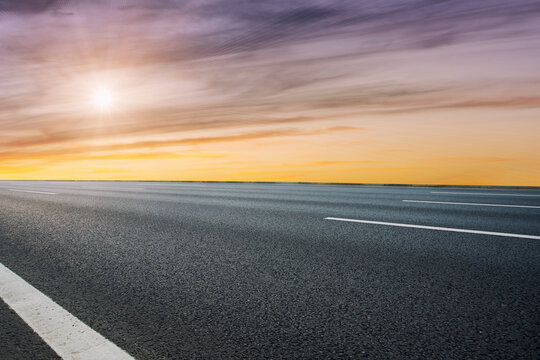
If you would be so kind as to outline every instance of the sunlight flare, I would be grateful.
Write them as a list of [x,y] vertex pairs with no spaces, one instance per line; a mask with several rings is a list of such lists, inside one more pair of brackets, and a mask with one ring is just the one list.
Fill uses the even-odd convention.
[[94,105],[98,110],[103,111],[110,110],[114,104],[115,100],[115,95],[113,91],[109,88],[105,87],[101,87],[96,89],[95,89],[92,97]]

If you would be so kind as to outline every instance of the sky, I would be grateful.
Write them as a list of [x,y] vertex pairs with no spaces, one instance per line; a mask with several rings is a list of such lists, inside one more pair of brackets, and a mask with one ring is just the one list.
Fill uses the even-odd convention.
[[[265,181],[540,186],[540,3],[536,0],[371,0],[274,1],[222,0],[78,0],[0,0],[0,179],[32,179]],[[96,101],[105,92],[108,104]]]

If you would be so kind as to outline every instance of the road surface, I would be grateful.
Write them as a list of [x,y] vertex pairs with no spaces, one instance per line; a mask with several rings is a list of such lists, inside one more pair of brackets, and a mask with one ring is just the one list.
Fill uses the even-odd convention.
[[[9,305],[16,302],[5,276],[18,276],[20,281],[120,349],[136,359],[171,359],[284,358],[296,359],[395,358],[460,358],[535,359],[540,357],[540,190],[269,184],[131,182],[28,182],[0,181],[0,263],[8,270],[0,271],[0,325],[0,353],[3,359],[56,359],[58,351],[46,327],[66,328],[66,323],[47,313],[45,305],[33,314],[50,325],[29,325],[28,314]],[[76,334],[63,345],[78,347]]]

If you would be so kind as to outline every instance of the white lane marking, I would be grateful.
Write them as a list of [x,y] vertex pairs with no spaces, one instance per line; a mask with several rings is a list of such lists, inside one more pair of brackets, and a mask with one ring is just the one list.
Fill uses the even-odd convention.
[[496,204],[474,203],[452,202],[432,201],[410,200],[402,200],[403,202],[418,203],[442,204],[460,205],[477,206],[501,207],[525,208],[529,208],[540,209],[540,206],[517,205],[500,204]]
[[540,194],[518,194],[498,193],[483,193],[463,192],[452,192],[440,191],[442,192],[435,191],[431,191],[431,193],[435,194],[439,194],[460,195],[470,195],[491,196],[507,196],[536,197],[540,197]]
[[130,355],[89,327],[6,267],[0,263],[0,296],[8,306],[12,309],[63,359],[83,360],[102,359],[134,359]]
[[27,190],[9,189],[8,189],[9,191],[18,192],[34,193],[41,194],[55,195],[58,193],[50,192],[39,191]]
[[81,187],[78,189],[85,190],[107,190],[113,192],[127,190],[144,190],[144,188],[128,187],[122,188],[118,188],[94,187]]
[[401,227],[414,228],[443,231],[454,232],[467,233],[488,235],[510,237],[531,239],[540,240],[540,236],[520,234],[508,233],[495,232],[475,230],[465,229],[451,228],[419,225],[400,223],[383,222],[363,220],[329,217],[324,218],[328,220],[351,222],[381,225]]

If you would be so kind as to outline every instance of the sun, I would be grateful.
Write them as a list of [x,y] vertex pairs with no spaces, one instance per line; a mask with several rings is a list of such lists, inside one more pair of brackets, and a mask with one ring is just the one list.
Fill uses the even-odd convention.
[[96,108],[102,111],[110,110],[114,104],[115,100],[115,95],[113,91],[109,88],[105,87],[101,87],[95,89],[92,96],[93,102]]

